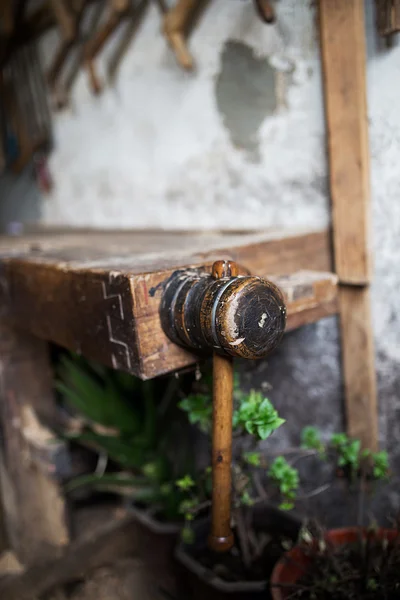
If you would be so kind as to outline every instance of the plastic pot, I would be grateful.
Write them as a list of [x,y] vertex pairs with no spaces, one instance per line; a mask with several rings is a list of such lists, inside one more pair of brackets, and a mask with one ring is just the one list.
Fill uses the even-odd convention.
[[[284,600],[291,594],[293,590],[275,587],[281,585],[288,586],[291,584],[296,584],[303,575],[312,561],[312,557],[306,554],[301,546],[296,546],[282,557],[275,566],[271,579],[271,592],[273,600]],[[347,527],[328,531],[325,537],[326,542],[332,545],[339,546],[355,542],[359,539],[360,533],[360,528],[356,527]],[[393,542],[399,535],[396,530],[388,529],[379,529],[376,533],[377,539],[386,539]],[[363,536],[367,537],[367,530],[362,530]]]
[[[179,581],[179,589],[181,597],[193,600],[222,600],[228,598],[232,600],[266,600],[270,597],[268,577],[261,581],[250,581],[228,582],[217,576],[211,569],[204,566],[196,560],[193,555],[205,549],[210,528],[210,519],[205,519],[195,524],[194,528],[195,534],[195,543],[189,545],[181,542],[177,548],[175,555],[180,566]],[[296,540],[302,523],[294,517],[265,504],[260,504],[251,509],[254,527],[261,531],[277,532]]]
[[182,525],[179,523],[160,522],[149,510],[139,508],[135,506],[130,506],[129,511],[134,516],[136,524],[135,533],[135,537],[137,541],[137,552],[139,557],[144,561],[150,572],[154,572],[158,588],[168,591],[171,594],[175,593],[176,565],[174,558],[174,551],[180,532]]

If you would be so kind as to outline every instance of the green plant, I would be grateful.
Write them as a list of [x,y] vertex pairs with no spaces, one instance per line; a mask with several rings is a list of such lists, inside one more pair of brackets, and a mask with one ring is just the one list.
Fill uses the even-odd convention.
[[210,395],[198,393],[199,394],[192,394],[181,400],[178,405],[182,410],[186,412],[190,423],[194,425],[198,425],[199,429],[204,433],[208,433],[210,431],[212,415],[212,403]]
[[301,435],[301,447],[305,449],[316,450],[321,454],[319,455],[324,455],[325,448],[321,440],[321,436],[319,431],[316,427],[312,426],[307,426],[302,429]]
[[278,456],[271,465],[268,471],[268,476],[279,488],[279,490],[284,500],[280,505],[281,510],[290,510],[294,507],[294,503],[299,485],[299,475],[298,470],[291,466],[283,456]]
[[[239,377],[235,373],[234,386],[234,407],[232,423],[236,449],[233,454],[232,469],[234,517],[237,525],[237,531],[240,538],[240,545],[243,550],[245,563],[249,565],[257,550],[252,542],[257,536],[247,535],[244,523],[246,508],[261,499],[265,494],[263,479],[268,479],[271,487],[276,488],[286,500],[286,508],[294,495],[296,469],[291,469],[279,474],[278,470],[279,462],[274,465],[269,476],[267,464],[263,456],[257,447],[258,442],[266,440],[270,436],[285,422],[279,415],[269,399],[263,396],[261,392],[253,390],[247,393],[240,389]],[[211,432],[212,406],[211,381],[209,377],[204,377],[198,386],[199,390],[182,400],[178,406],[187,414],[189,422],[207,434]],[[193,480],[185,478],[176,485],[184,486],[187,496],[180,506],[185,523],[181,537],[188,543],[193,540],[192,522],[198,512],[210,504],[209,497],[211,490],[206,488],[199,496],[199,479],[195,488]],[[206,474],[210,475],[211,467],[206,470]],[[208,486],[211,483],[208,477]]]
[[337,453],[337,462],[339,467],[348,467],[352,473],[356,473],[360,466],[360,459],[361,441],[356,439],[354,440],[349,439],[347,435],[343,433],[332,434],[330,444],[334,450],[335,449]]
[[373,477],[378,480],[386,479],[389,475],[390,470],[388,453],[385,451],[373,452],[366,450],[363,454],[364,458],[371,459],[372,463],[372,469]]
[[128,374],[117,372],[85,361],[79,357],[63,355],[59,365],[56,387],[62,401],[78,419],[78,426],[74,417],[74,431],[65,431],[65,437],[71,442],[85,446],[96,452],[103,460],[103,468],[73,479],[65,484],[68,493],[84,486],[95,490],[112,492],[131,497],[136,502],[151,505],[170,521],[180,518],[180,505],[187,493],[174,483],[176,479],[193,470],[193,461],[190,451],[190,442],[179,457],[174,443],[178,434],[182,445],[186,442],[182,423],[177,422],[173,399],[177,392],[175,378],[170,378],[165,395],[170,400],[167,407],[163,401],[157,402],[156,397],[158,389],[155,382],[149,381],[144,382]]
[[[258,442],[263,441],[273,434],[285,421],[279,414],[269,399],[264,397],[260,391],[252,390],[248,393],[242,391],[236,374],[234,392],[233,432],[236,445],[232,462],[233,498],[234,514],[244,561],[248,567],[257,552],[252,546],[256,534],[246,530],[244,513],[247,507],[278,492],[280,498],[279,509],[290,510],[294,507],[300,486],[299,470],[282,454],[277,456],[269,462],[267,456],[258,449]],[[353,440],[344,434],[333,434],[329,442],[325,444],[318,429],[309,425],[302,430],[300,447],[291,452],[295,461],[304,456],[313,455],[322,460],[331,459],[337,466],[348,469],[355,474],[359,470],[361,462],[366,455],[361,453],[361,443],[357,440]],[[190,423],[198,427],[206,434],[211,432],[212,403],[210,380],[207,376],[200,385],[198,393],[190,395],[180,402],[180,407],[187,415]],[[193,538],[191,524],[200,506],[204,506],[204,494],[200,499],[194,487],[194,480],[183,480],[190,485],[185,485],[187,496],[180,506],[185,519],[183,537],[187,543]],[[369,453],[369,459],[373,464],[373,476],[380,479],[388,470],[387,453]],[[321,486],[321,492],[327,487]]]
[[326,444],[322,444],[320,431],[315,427],[308,426],[304,428],[301,434],[301,448],[310,450],[314,450],[323,458],[331,457],[339,468],[348,470],[350,477],[355,477],[360,471],[362,466],[367,475],[376,480],[387,479],[389,472],[389,459],[386,451],[373,452],[369,449],[362,449],[360,440],[351,438],[345,433],[334,433]]
[[251,390],[247,396],[244,396],[238,407],[233,414],[233,427],[236,428],[240,427],[245,429],[250,435],[254,435],[261,440],[265,440],[286,421],[279,417],[278,413],[268,398],[264,397],[261,392]]

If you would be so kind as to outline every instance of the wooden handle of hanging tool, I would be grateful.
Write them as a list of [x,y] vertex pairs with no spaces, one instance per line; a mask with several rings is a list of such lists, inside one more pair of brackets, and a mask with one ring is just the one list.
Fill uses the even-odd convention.
[[194,66],[194,61],[188,49],[185,37],[188,24],[192,14],[198,3],[198,0],[177,0],[176,4],[169,10],[165,13],[163,24],[163,32],[169,44],[173,51],[180,66],[187,70],[192,70]]
[[[233,384],[233,357],[224,356],[214,353],[213,358],[213,419],[212,442],[212,515],[211,530],[208,540],[209,547],[216,552],[224,552],[230,549],[234,543],[234,537],[231,527],[231,499],[232,477],[231,471],[232,451]],[[212,277],[216,280],[227,279],[238,276],[240,270],[236,264],[230,261],[218,261],[213,264]]]
[[274,8],[270,1],[271,0],[254,0],[255,6],[258,14],[262,21],[269,24],[275,22],[275,13]]
[[212,508],[211,531],[208,538],[208,544],[211,550],[218,552],[224,552],[230,549],[234,543],[234,537],[231,528],[231,499],[232,477],[231,471],[232,451],[232,427],[233,405],[233,358],[222,356],[215,353],[213,357],[213,418],[212,441]]
[[58,25],[61,35],[62,39],[66,42],[71,42],[76,36],[77,31],[76,28],[76,20],[74,15],[65,1],[66,0],[50,0],[50,6]]
[[102,85],[98,76],[95,65],[95,60],[97,56],[103,48],[111,36],[118,27],[128,12],[130,7],[130,0],[111,0],[111,10],[107,20],[91,39],[87,43],[84,52],[86,66],[89,79],[89,83],[93,94],[99,95],[102,90]]

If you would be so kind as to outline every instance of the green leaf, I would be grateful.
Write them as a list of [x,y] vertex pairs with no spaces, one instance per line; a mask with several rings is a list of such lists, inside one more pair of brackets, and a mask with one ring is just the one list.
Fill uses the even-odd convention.
[[191,394],[179,402],[178,407],[188,414],[189,423],[198,425],[200,430],[206,433],[210,432],[212,419],[212,401],[210,396],[203,394]]
[[294,503],[286,502],[284,502],[279,505],[279,509],[283,511],[288,511],[293,510],[294,506]]
[[160,478],[159,467],[159,463],[158,463],[154,461],[146,464],[142,467],[142,470],[143,474],[151,480],[159,480]]
[[347,445],[349,441],[348,436],[344,433],[334,433],[331,438],[331,442],[330,442],[333,447],[339,448]]
[[193,544],[195,540],[195,535],[193,530],[189,525],[186,525],[182,528],[181,533],[181,537],[182,541],[186,544]]
[[106,426],[110,426],[107,417],[106,405],[104,401],[102,386],[95,378],[91,376],[81,367],[74,363],[71,359],[64,357],[62,361],[60,369],[61,377],[61,383],[73,393],[70,397],[72,399],[79,395],[79,402],[78,411],[83,406],[85,411],[84,416],[87,416],[93,420]]
[[280,492],[285,499],[284,504],[293,504],[292,500],[295,499],[297,490],[299,486],[299,475],[297,470],[288,463],[284,457],[278,456],[273,462],[270,467],[268,473],[269,478],[277,485]]
[[373,464],[373,474],[374,478],[379,479],[383,479],[387,477],[389,473],[389,462],[388,453],[385,451],[379,451],[381,452],[371,453]]
[[176,481],[176,486],[180,489],[184,491],[186,491],[194,487],[195,486],[195,482],[194,481],[190,475],[185,475],[184,477]]
[[242,505],[247,506],[251,506],[254,504],[254,500],[251,497],[248,491],[244,491],[240,499]]
[[259,452],[246,452],[243,454],[243,458],[246,463],[252,466],[256,467],[260,466],[261,460],[261,456]]
[[364,452],[361,452],[361,442],[357,439],[352,440],[345,433],[340,433],[338,434],[333,434],[331,440],[331,446],[336,450],[337,454],[338,465],[342,467],[349,467],[354,474],[360,468],[360,461],[363,456]]
[[100,379],[98,375],[91,373],[87,367],[81,366],[66,356],[62,359],[59,371],[61,377],[56,383],[56,389],[62,394],[69,405],[90,420],[104,426],[116,428],[123,432],[135,433],[140,430],[141,424],[133,406],[127,404],[109,374]]
[[271,427],[267,425],[259,425],[257,429],[258,436],[261,440],[265,440],[266,439],[271,435],[272,431]]
[[322,442],[319,430],[315,427],[311,426],[307,426],[302,430],[301,437],[301,447],[306,449],[317,450],[321,454],[323,454],[325,450],[324,446]]
[[253,433],[253,422],[251,421],[246,421],[244,424],[247,432],[252,435]]
[[105,381],[103,393],[104,400],[107,405],[106,411],[108,422],[121,431],[121,432],[133,434],[140,431],[142,427],[141,419],[135,411],[134,405],[129,405],[124,399],[113,381],[109,379]]
[[278,414],[269,399],[263,397],[262,393],[251,390],[248,395],[243,397],[242,401],[238,408],[234,411],[233,418],[233,427],[243,427],[248,433],[252,435],[256,434],[258,438],[264,440],[268,437],[286,421],[278,416]]
[[89,431],[81,434],[68,436],[70,440],[95,448],[99,452],[106,452],[108,456],[123,468],[140,468],[146,463],[147,453],[147,449],[142,446],[138,438],[125,440],[124,438],[102,435]]
[[68,493],[82,487],[90,487],[94,489],[104,489],[108,486],[119,487],[130,487],[134,488],[139,492],[154,495],[154,487],[148,485],[148,481],[144,478],[136,477],[119,473],[117,474],[106,474],[101,476],[94,474],[83,475],[70,480],[64,487],[65,491]]
[[191,511],[194,511],[199,503],[199,499],[196,497],[190,499],[186,499],[181,502],[179,506],[179,511],[182,515]]
[[68,387],[64,382],[60,381],[56,381],[55,386],[56,390],[63,396],[67,404],[81,414],[81,415],[94,422],[106,425],[102,420],[101,415],[96,406],[93,406],[89,403],[88,407],[85,401],[80,394],[73,389]]

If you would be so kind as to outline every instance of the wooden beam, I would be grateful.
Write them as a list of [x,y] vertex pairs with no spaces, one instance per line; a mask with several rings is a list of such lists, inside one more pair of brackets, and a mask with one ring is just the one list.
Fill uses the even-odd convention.
[[329,157],[330,189],[332,204],[335,269],[339,277],[339,302],[342,342],[342,354],[348,431],[360,439],[365,447],[375,449],[378,444],[376,385],[373,333],[371,321],[369,284],[371,279],[370,205],[368,129],[366,94],[366,54],[364,0],[319,0],[322,58]]
[[378,429],[375,368],[374,363],[374,346],[371,325],[370,288],[366,287],[362,289],[343,285],[339,293],[340,318],[342,335],[342,355],[345,390],[347,427],[349,435],[362,441],[364,447],[376,450],[378,445]]
[[338,279],[335,274],[315,271],[300,271],[291,275],[278,277],[274,276],[269,277],[281,290],[283,294],[287,308],[287,322],[286,331],[292,330],[304,325],[315,322],[322,318],[336,314],[338,311],[338,305],[337,298],[338,294],[337,283]]
[[364,9],[364,0],[320,0],[320,24],[325,102],[329,157],[330,185],[334,233],[335,270],[339,277],[341,283],[360,285],[369,284],[371,275],[370,204],[368,125],[366,94],[366,61]]
[[57,476],[57,470],[54,461],[48,462],[49,453],[57,449],[57,443],[52,446],[49,442],[55,442],[50,433],[39,421],[39,416],[50,422],[55,409],[52,392],[53,386],[52,373],[49,366],[45,342],[13,328],[8,317],[0,317],[0,414],[2,437],[0,457],[1,500],[4,511],[4,518],[9,546],[24,565],[56,556],[69,541],[65,502]]

